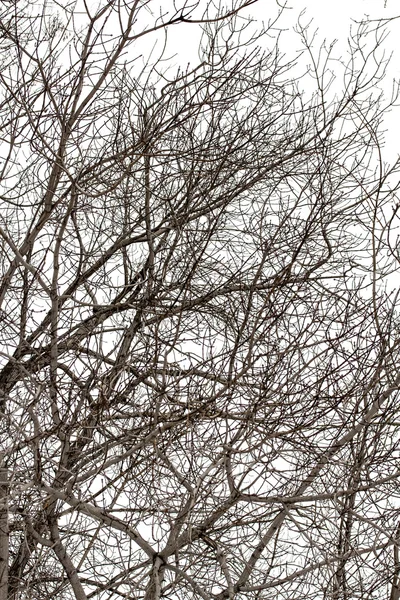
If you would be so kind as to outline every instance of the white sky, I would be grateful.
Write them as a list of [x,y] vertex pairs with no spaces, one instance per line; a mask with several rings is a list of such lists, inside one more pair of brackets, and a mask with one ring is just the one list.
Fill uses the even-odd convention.
[[[394,79],[400,80],[400,3],[396,0],[288,0],[287,5],[291,9],[286,11],[283,21],[290,32],[295,25],[300,15],[304,11],[301,21],[305,24],[312,20],[310,30],[318,29],[317,43],[322,43],[325,39],[328,44],[336,40],[336,51],[338,55],[346,51],[347,40],[351,29],[355,31],[358,23],[366,18],[373,20],[384,19],[392,19],[387,25],[388,35],[384,44],[385,53],[392,56],[387,72],[386,85],[389,96]],[[393,109],[391,113],[386,115],[385,121],[386,135],[386,157],[395,159],[400,152],[398,141],[399,134],[400,104],[398,109]],[[271,0],[261,0],[251,8],[256,19],[267,19],[272,4]],[[286,37],[287,43],[291,41],[288,53],[296,51],[299,47],[297,36],[288,34]]]
[[[393,79],[400,79],[400,4],[398,0],[287,0],[287,9],[280,19],[277,26],[286,30],[280,41],[280,50],[286,54],[288,59],[294,58],[301,45],[299,38],[293,31],[301,14],[301,21],[304,26],[310,22],[310,33],[318,29],[318,33],[314,45],[316,49],[326,40],[327,45],[336,40],[334,53],[337,57],[345,56],[347,49],[347,40],[351,29],[355,32],[358,22],[366,19],[393,19],[387,23],[388,36],[384,44],[385,53],[387,57],[393,52],[391,63],[387,71],[386,86],[388,96],[391,94]],[[166,56],[177,55],[171,62],[185,67],[190,62],[193,66],[198,60],[197,52],[200,33],[199,29],[194,25],[180,26],[176,28],[170,28],[168,32],[168,51]],[[392,161],[399,154],[398,137],[398,124],[400,120],[400,106],[385,117],[386,138],[386,149],[385,158]],[[277,0],[260,0],[246,10],[259,23],[265,22],[277,15],[279,8]],[[285,0],[279,0],[281,6]]]

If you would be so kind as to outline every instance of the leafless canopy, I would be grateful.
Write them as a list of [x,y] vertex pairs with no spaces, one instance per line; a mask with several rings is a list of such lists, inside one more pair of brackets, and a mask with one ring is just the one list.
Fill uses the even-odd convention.
[[[400,599],[399,407],[400,327],[395,275],[399,257],[396,247],[398,165],[383,162],[382,117],[395,101],[381,92],[385,66],[380,47],[384,35],[383,22],[354,27],[347,52],[339,61],[333,47],[318,48],[309,28],[298,25],[299,54],[284,53],[273,6],[261,32],[247,18],[257,0],[237,0],[230,6],[205,1],[107,0],[97,1],[3,0],[0,10],[1,211],[0,216],[0,394],[1,426],[0,511],[0,600],[103,599],[303,600]],[[181,37],[199,40],[198,61],[181,68],[182,55],[171,58],[170,45]]]

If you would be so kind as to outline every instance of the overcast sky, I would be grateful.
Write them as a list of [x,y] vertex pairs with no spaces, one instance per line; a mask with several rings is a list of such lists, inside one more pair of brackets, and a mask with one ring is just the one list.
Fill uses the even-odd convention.
[[[351,29],[355,31],[357,23],[367,18],[373,20],[388,19],[387,26],[388,35],[384,43],[386,55],[393,55],[387,70],[386,87],[388,95],[390,95],[394,79],[400,80],[400,6],[397,0],[353,0],[335,0],[330,2],[318,0],[288,0],[287,5],[291,9],[286,11],[282,21],[289,30],[284,42],[288,44],[287,53],[294,52],[298,49],[298,39],[289,33],[293,29],[303,10],[302,22],[305,24],[312,19],[310,29],[318,29],[318,42],[322,43],[325,38],[328,45],[336,39],[336,51],[338,55],[346,52],[347,40]],[[399,139],[400,106],[385,117],[387,157],[394,158],[399,154]],[[254,5],[254,14],[257,19],[267,19],[273,2],[262,0]]]
[[[335,55],[345,57],[348,37],[351,29],[355,31],[358,23],[367,17],[372,20],[377,19],[388,19],[387,27],[388,35],[384,43],[386,55],[394,54],[387,72],[386,85],[389,96],[394,78],[400,79],[400,5],[398,0],[335,0],[330,2],[319,0],[287,0],[287,8],[277,25],[287,31],[281,39],[280,48],[288,58],[294,58],[301,45],[299,37],[295,35],[294,29],[302,12],[301,21],[303,25],[310,23],[310,32],[318,29],[318,34],[314,46],[318,47],[325,39],[328,45],[336,39]],[[198,46],[200,30],[190,25],[185,27],[171,28],[168,33],[168,55],[176,54],[176,58],[171,61],[181,65],[194,64],[198,61]],[[259,22],[265,22],[277,15],[279,8],[277,0],[260,0],[246,10]],[[398,111],[394,110],[386,116],[387,140],[388,150],[398,156],[398,124],[400,120],[400,106]],[[285,0],[279,0],[281,6]]]

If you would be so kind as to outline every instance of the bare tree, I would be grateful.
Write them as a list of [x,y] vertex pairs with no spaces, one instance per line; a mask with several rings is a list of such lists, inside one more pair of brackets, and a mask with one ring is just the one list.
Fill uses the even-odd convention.
[[[280,52],[280,37],[274,20],[257,33],[245,15],[255,0],[238,0],[230,7],[205,2],[157,3],[152,0],[102,0],[98,3],[3,1],[0,18],[2,57],[0,77],[1,169],[1,426],[3,463],[0,472],[0,599],[163,599],[399,599],[400,506],[399,501],[399,299],[393,283],[400,257],[396,246],[398,166],[384,163],[382,119],[397,98],[386,99],[380,88],[386,64],[380,53],[384,23],[361,24],[350,39],[348,57],[338,61],[332,47],[317,49],[307,28],[297,27],[303,53],[292,62]],[[184,29],[201,33],[198,64],[176,69],[154,42]]]

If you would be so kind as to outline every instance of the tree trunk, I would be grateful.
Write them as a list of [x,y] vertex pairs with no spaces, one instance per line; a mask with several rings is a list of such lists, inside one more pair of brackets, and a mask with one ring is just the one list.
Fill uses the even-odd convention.
[[161,557],[157,556],[154,561],[153,568],[150,577],[149,583],[147,587],[145,596],[144,600],[160,600],[161,596],[161,587],[164,577],[165,568],[164,565],[164,561]]
[[8,520],[8,469],[2,465],[4,465],[4,458],[2,454],[0,454],[0,600],[7,600],[8,592],[8,565],[9,543]]

